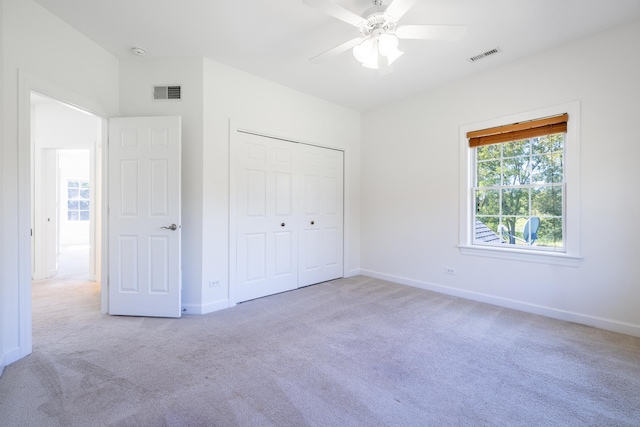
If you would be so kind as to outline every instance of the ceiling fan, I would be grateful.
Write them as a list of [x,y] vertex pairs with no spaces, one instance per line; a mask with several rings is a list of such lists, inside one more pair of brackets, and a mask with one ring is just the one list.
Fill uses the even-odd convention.
[[367,10],[360,16],[328,0],[303,0],[304,4],[317,9],[333,17],[357,27],[361,35],[311,58],[311,62],[317,63],[335,56],[353,48],[353,53],[357,60],[361,62],[364,67],[380,70],[380,74],[388,74],[391,70],[391,64],[405,52],[398,50],[398,39],[447,40],[457,40],[465,34],[467,26],[451,25],[397,25],[400,19],[418,0],[392,0],[390,4],[386,6],[382,4],[384,0],[373,0],[373,6]]

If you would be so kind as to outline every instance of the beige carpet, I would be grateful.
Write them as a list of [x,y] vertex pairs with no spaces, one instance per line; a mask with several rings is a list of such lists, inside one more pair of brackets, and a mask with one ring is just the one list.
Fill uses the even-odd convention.
[[640,426],[640,339],[465,300],[361,276],[334,281],[254,301],[208,315],[166,319],[101,316],[98,286],[72,280],[36,282],[34,286],[34,354],[7,367],[0,381],[0,426],[382,426],[565,426]]

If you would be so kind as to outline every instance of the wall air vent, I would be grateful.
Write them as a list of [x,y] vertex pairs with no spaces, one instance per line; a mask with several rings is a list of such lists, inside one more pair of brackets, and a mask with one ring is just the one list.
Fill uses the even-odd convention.
[[165,85],[166,86],[153,86],[153,100],[181,100],[181,86],[177,85],[173,85],[169,86]]
[[484,58],[488,56],[494,55],[503,51],[498,47],[495,48],[490,50],[466,59],[472,63]]

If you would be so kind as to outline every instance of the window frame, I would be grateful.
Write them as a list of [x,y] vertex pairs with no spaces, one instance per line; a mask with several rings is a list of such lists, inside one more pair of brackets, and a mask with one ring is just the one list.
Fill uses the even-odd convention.
[[[559,265],[576,266],[581,264],[580,244],[580,101],[567,103],[461,126],[459,136],[460,146],[460,200],[459,249],[461,254]],[[564,234],[564,247],[562,251],[551,251],[540,248],[535,250],[507,245],[488,245],[474,242],[474,228],[473,223],[475,216],[471,209],[475,209],[474,188],[475,170],[474,149],[469,147],[468,132],[559,115],[567,112],[569,116],[564,142]]]

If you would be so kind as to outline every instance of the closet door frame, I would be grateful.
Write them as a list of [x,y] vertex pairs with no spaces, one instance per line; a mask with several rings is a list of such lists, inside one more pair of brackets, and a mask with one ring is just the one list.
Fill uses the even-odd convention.
[[[241,132],[278,140],[286,141],[297,144],[302,144],[339,151],[343,152],[343,169],[345,164],[346,154],[342,149],[319,144],[306,142],[299,138],[294,138],[288,137],[272,132],[256,129],[245,125],[231,118],[229,124],[230,135],[229,136],[229,234],[228,238],[229,244],[229,307],[235,306],[238,302],[237,288],[238,284],[237,269],[237,234],[238,230],[237,217],[238,213],[237,208],[237,177],[238,171],[237,167],[238,161],[238,133]],[[344,258],[346,253],[346,231],[344,227],[345,221],[346,201],[344,201],[342,208],[343,209],[342,216],[343,225],[342,230],[342,274],[344,278],[344,270],[346,263]],[[346,169],[343,174],[343,195],[346,194],[345,183]]]

